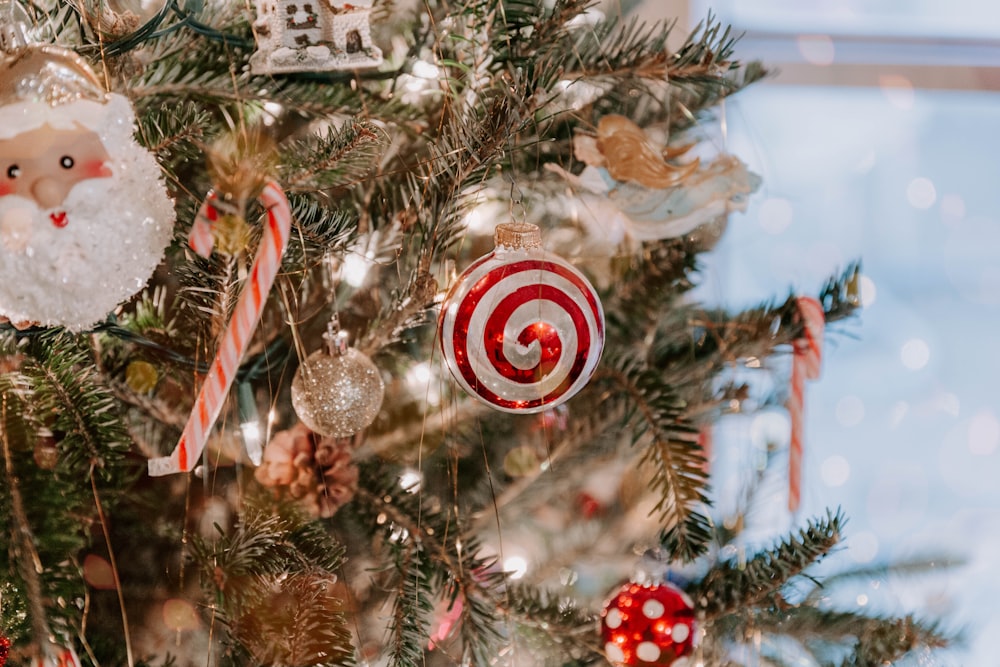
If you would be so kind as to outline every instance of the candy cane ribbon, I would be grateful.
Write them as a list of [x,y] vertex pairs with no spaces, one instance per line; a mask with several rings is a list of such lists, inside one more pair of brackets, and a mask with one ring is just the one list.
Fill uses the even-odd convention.
[[42,656],[37,657],[32,663],[32,667],[80,667],[80,661],[75,652],[72,648],[51,647],[46,649]]
[[700,429],[698,435],[698,443],[704,460],[701,467],[702,471],[709,474],[711,466],[711,459],[713,452],[713,432],[711,424],[705,424]]
[[[220,414],[246,348],[261,316],[265,299],[274,281],[290,234],[291,213],[288,201],[279,185],[271,180],[265,187],[259,199],[268,212],[268,223],[252,267],[248,283],[244,288],[177,447],[170,456],[148,460],[149,476],[159,476],[189,471],[203,450],[212,427]],[[211,252],[211,223],[218,218],[218,212],[212,204],[215,195],[210,195],[200,211],[191,233],[191,247],[200,254]]]
[[804,418],[804,402],[805,380],[810,379],[818,379],[820,375],[825,318],[825,313],[823,307],[818,300],[808,297],[799,297],[797,304],[803,325],[803,336],[793,341],[793,355],[790,392],[787,404],[791,425],[789,464],[789,510],[793,512],[797,511],[801,498],[801,476],[803,452]]
[[200,256],[207,258],[211,255],[215,238],[212,227],[219,217],[218,209],[215,205],[218,196],[211,190],[197,213],[189,237],[189,246]]

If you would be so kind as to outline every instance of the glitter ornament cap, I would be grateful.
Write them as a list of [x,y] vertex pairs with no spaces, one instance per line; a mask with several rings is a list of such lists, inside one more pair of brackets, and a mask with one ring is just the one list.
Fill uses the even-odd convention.
[[82,99],[103,103],[107,101],[108,93],[88,63],[73,51],[56,45],[29,43],[26,31],[31,19],[19,4],[9,1],[0,1],[0,107],[20,102],[42,102],[52,107]]
[[378,369],[368,356],[347,345],[347,333],[339,332],[326,336],[330,349],[319,350],[308,357],[298,369],[292,383],[291,392],[293,407],[300,420],[314,432],[330,437],[345,437],[358,432],[370,425],[379,413],[384,396],[384,384]]
[[31,44],[4,54],[0,66],[0,107],[17,102],[42,102],[54,107],[81,99],[88,99],[103,104],[107,99],[107,94],[102,84],[88,64],[74,52],[58,46]]
[[542,248],[540,229],[535,225],[528,223],[501,223],[495,228],[494,235],[495,246],[512,250]]

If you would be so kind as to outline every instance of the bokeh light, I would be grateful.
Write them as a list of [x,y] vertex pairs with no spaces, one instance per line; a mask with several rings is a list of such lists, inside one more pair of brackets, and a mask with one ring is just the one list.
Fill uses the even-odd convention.
[[890,410],[888,415],[889,427],[893,429],[898,427],[906,417],[910,408],[909,403],[901,400],[894,403]]
[[928,365],[930,358],[930,349],[926,341],[918,338],[907,340],[902,346],[900,352],[900,356],[903,364],[907,369],[914,370],[920,370]]
[[937,198],[936,189],[932,181],[924,177],[917,177],[910,181],[907,187],[907,199],[910,205],[918,209],[927,209],[933,206]]
[[968,445],[970,453],[980,456],[988,456],[995,452],[1000,441],[1000,422],[991,410],[982,410],[971,419],[968,432]]
[[871,480],[866,499],[866,508],[869,522],[873,532],[885,538],[903,535],[920,527],[926,518],[930,489],[927,470],[923,461],[911,459],[889,460],[879,467],[870,470],[876,474]]
[[877,290],[874,281],[869,277],[865,275],[861,275],[859,278],[859,295],[862,306],[866,308],[869,307],[875,303],[877,296]]
[[834,63],[835,57],[835,46],[831,37],[827,35],[800,35],[797,39],[797,44],[799,51],[802,56],[808,63],[819,66],[828,66]]
[[89,554],[84,558],[83,569],[83,576],[88,585],[97,590],[114,590],[118,587],[116,587],[112,568],[108,560],[100,556],[93,554]]
[[868,563],[874,560],[878,554],[879,546],[879,542],[874,533],[867,531],[857,533],[847,538],[848,553],[856,563]]
[[966,211],[965,199],[961,195],[955,194],[946,194],[941,197],[940,204],[940,209],[942,220],[945,224],[952,225],[958,224],[965,217]]
[[527,572],[528,568],[527,560],[523,557],[518,555],[514,555],[506,558],[504,561],[504,571],[508,573],[509,578],[513,580],[521,579]]
[[186,630],[194,630],[201,626],[197,611],[191,603],[182,599],[169,599],[163,603],[162,613],[162,617],[165,624],[170,629],[178,632]]
[[823,481],[827,486],[832,488],[844,485],[848,480],[850,476],[850,465],[845,457],[838,455],[834,455],[825,459],[821,466],[821,477]]
[[793,209],[791,204],[788,200],[781,198],[768,198],[761,205],[759,211],[759,224],[765,232],[772,234],[779,234],[789,227],[793,219]]
[[865,413],[865,408],[862,399],[853,395],[842,397],[838,402],[836,408],[836,416],[839,423],[844,426],[856,426],[864,419]]
[[888,74],[879,76],[879,85],[884,95],[891,106],[901,110],[908,110],[912,109],[915,103],[915,96],[913,84],[907,77],[899,75]]

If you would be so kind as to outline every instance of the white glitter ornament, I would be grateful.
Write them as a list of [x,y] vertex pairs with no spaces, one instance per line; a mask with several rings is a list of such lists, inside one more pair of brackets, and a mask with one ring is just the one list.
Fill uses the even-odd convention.
[[56,46],[4,42],[7,51],[0,52],[0,314],[13,321],[63,326],[71,330],[82,330],[105,318],[109,312],[141,290],[158,264],[171,237],[175,214],[154,157],[134,141],[134,113],[127,97],[107,93],[90,67],[71,51]]
[[350,70],[378,66],[382,61],[382,52],[372,41],[369,23],[373,0],[261,0],[255,0],[257,18],[253,25],[258,49],[250,58],[251,71],[256,74],[272,74],[294,72],[318,72],[336,70]]
[[325,337],[330,347],[311,354],[300,366],[293,380],[291,391],[293,407],[300,420],[316,433],[331,437],[345,437],[358,432],[370,425],[378,414],[383,400],[384,384],[378,369],[368,356],[352,348],[348,348],[346,332],[328,333]]

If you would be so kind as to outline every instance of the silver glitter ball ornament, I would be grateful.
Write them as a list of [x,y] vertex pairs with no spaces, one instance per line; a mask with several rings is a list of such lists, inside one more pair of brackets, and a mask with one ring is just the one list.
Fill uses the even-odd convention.
[[383,400],[384,386],[380,373],[369,357],[352,348],[330,352],[324,349],[311,354],[300,366],[293,380],[291,394],[293,406],[300,420],[314,432],[329,437],[345,437],[356,433],[371,424],[379,412]]

